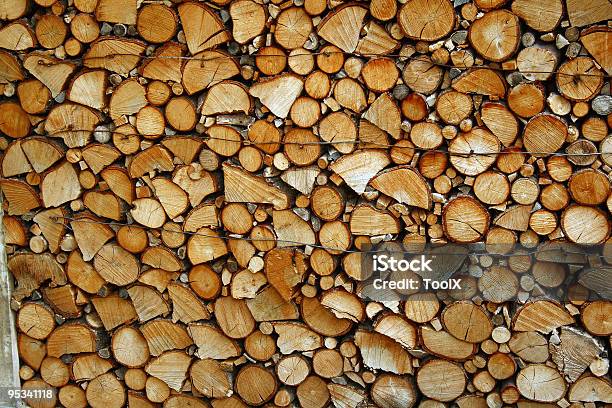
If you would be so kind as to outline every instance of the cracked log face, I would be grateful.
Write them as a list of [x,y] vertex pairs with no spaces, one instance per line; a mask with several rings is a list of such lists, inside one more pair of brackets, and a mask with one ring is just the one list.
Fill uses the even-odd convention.
[[[12,296],[22,389],[52,389],[50,400],[26,400],[31,407],[155,408],[303,407],[462,408],[592,408],[612,404],[609,360],[612,331],[611,248],[612,99],[609,92],[612,69],[612,3],[608,0],[377,0],[352,2],[339,0],[223,0],[158,2],[129,0],[0,0],[0,186],[3,196],[2,226],[14,290]],[[361,252],[381,243],[390,251],[422,251],[426,244],[451,244],[440,249],[484,248],[488,254],[459,252],[462,261],[434,265],[456,272],[463,286],[422,292],[407,287],[374,299],[371,282],[376,276]],[[395,270],[389,277],[424,280],[426,275]],[[526,254],[544,247],[551,253]],[[518,243],[526,252],[511,252]]]

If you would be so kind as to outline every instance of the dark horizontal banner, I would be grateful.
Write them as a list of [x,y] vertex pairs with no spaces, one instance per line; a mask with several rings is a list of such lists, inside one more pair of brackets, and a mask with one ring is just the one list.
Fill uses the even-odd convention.
[[612,299],[612,244],[580,246],[565,242],[550,241],[531,247],[502,244],[404,244],[396,242],[387,242],[363,249],[358,280],[361,295],[366,299],[378,301],[443,300],[482,300],[497,303],[512,301],[525,302],[541,298],[578,303],[598,299]]

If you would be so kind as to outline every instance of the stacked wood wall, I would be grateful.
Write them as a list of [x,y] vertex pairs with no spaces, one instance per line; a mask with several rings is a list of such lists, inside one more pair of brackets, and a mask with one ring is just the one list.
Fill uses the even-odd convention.
[[[609,282],[612,154],[610,76],[612,72],[612,4],[607,0],[377,0],[351,3],[334,0],[140,1],[132,0],[0,0],[0,137],[4,235],[15,288],[10,304],[16,313],[22,385],[26,389],[53,388],[53,400],[29,401],[33,407],[242,407],[246,406],[427,407],[591,407],[612,403],[612,388],[608,372],[612,322]],[[601,300],[584,300],[590,289],[575,283],[562,301],[537,299],[539,293],[565,285],[577,270],[515,255],[493,262],[491,257],[472,257],[464,276],[484,294],[459,301],[456,293],[427,294],[406,301],[380,302],[363,300],[359,249],[386,241],[404,243],[483,242],[492,246],[519,243],[530,249],[545,241],[567,241],[582,246],[600,245],[598,256],[588,258]]]

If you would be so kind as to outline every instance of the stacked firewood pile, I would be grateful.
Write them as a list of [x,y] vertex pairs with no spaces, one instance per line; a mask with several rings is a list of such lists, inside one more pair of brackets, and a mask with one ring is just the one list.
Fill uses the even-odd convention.
[[[612,71],[612,4],[609,0],[379,0],[351,3],[334,0],[139,1],[135,0],[0,0],[0,139],[4,226],[9,269],[16,281],[11,304],[16,316],[22,385],[26,389],[53,388],[54,398],[29,402],[32,407],[282,407],[442,407],[455,404],[462,408],[538,407],[589,408],[612,402],[608,355],[612,337],[611,250],[605,246],[611,234],[612,108],[610,77]],[[591,278],[574,283],[580,269],[507,251],[502,259],[472,255],[464,267],[463,278],[481,291],[421,293],[405,300],[379,301],[364,298],[360,249],[390,241],[395,245],[454,242],[534,248],[546,241],[566,241],[579,249],[598,245],[598,255],[586,257]],[[558,300],[544,298],[545,289],[568,288]]]

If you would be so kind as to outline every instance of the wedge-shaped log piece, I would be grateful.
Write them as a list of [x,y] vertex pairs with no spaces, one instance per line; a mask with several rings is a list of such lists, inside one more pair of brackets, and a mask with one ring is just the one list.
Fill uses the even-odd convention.
[[512,325],[512,330],[521,332],[534,331],[546,334],[562,326],[569,325],[574,323],[574,318],[562,307],[558,304],[554,302],[546,300],[537,300],[526,304],[517,311],[513,318]]
[[183,228],[185,232],[195,232],[202,227],[213,226],[218,226],[218,219],[217,210],[214,204],[209,204],[205,203],[198,206],[191,211],[189,213],[185,218]]
[[331,382],[327,384],[328,393],[334,406],[356,408],[360,406],[367,398],[364,390],[353,386],[338,384]]
[[517,205],[509,208],[496,217],[493,222],[494,224],[507,229],[515,231],[527,231],[529,227],[529,221],[531,209],[531,206],[527,205]]
[[497,72],[486,68],[476,68],[468,71],[456,78],[452,84],[452,88],[460,92],[470,94],[478,94],[492,96],[496,96],[500,98],[504,98],[506,91],[505,82]]
[[362,321],[366,318],[364,306],[356,295],[343,289],[330,289],[321,295],[321,305],[327,308],[339,319],[347,319],[357,323]]
[[36,173],[42,173],[64,156],[64,151],[54,142],[48,139],[41,137],[32,137],[21,141],[20,145],[29,162]]
[[519,129],[517,120],[510,110],[503,105],[498,103],[487,102],[482,105],[481,112],[481,118],[486,126],[498,139],[504,146],[510,146],[517,137]]
[[444,330],[436,331],[433,329],[425,326],[420,328],[420,333],[423,344],[427,351],[433,354],[443,358],[460,361],[463,361],[468,359],[476,353],[477,349],[477,344],[469,343],[456,338]]
[[612,403],[612,384],[603,377],[596,377],[588,375],[581,378],[570,386],[568,397],[569,401],[574,402],[584,402],[588,403],[601,402],[608,404]]
[[22,51],[35,46],[36,42],[35,34],[27,25],[22,22],[13,22],[0,29],[0,48],[2,48],[13,51]]
[[173,313],[172,318],[173,322],[180,321],[184,323],[189,323],[200,320],[206,320],[210,318],[210,314],[206,308],[191,289],[176,282],[173,282],[168,285],[168,292],[173,304]]
[[275,115],[281,118],[286,118],[289,113],[290,109],[294,102],[301,93],[304,85],[302,80],[298,76],[290,74],[284,74],[271,79],[258,82],[250,87],[249,91],[251,95],[257,98]]
[[114,293],[104,297],[95,297],[91,299],[91,301],[103,324],[105,329],[109,331],[123,324],[129,323],[137,319],[137,313],[130,299],[123,299],[118,294]]
[[31,127],[30,121],[27,113],[18,103],[12,102],[5,102],[0,105],[0,131],[9,136],[15,138],[21,138],[27,136]]
[[168,320],[163,320],[159,319],[148,322],[139,328],[146,339],[149,346],[150,351],[153,356],[157,356],[166,351],[173,350],[180,350],[188,347],[194,343],[186,330],[181,324],[173,323]]
[[393,198],[400,203],[427,209],[431,207],[432,203],[430,187],[424,178],[414,169],[406,166],[402,166],[386,170],[377,175],[370,181],[370,185],[384,194]]
[[9,177],[30,172],[32,169],[21,147],[21,142],[18,140],[9,145],[9,146],[5,151],[2,160],[2,175],[5,177]]
[[196,355],[201,359],[212,359],[223,360],[239,356],[241,353],[241,347],[233,340],[224,335],[220,330],[212,326],[204,324],[190,324],[188,328],[189,333],[198,348]]
[[180,391],[184,382],[187,377],[187,372],[191,363],[192,358],[182,351],[169,351],[152,360],[146,365],[145,370],[148,374],[161,380],[167,384],[172,389],[176,391]]
[[258,322],[268,321],[291,320],[297,319],[299,315],[296,305],[291,301],[285,301],[273,286],[269,286],[258,293],[255,298],[246,301],[248,307],[251,312],[254,319]]
[[17,340],[17,346],[19,353],[19,357],[28,365],[36,370],[39,369],[43,360],[47,354],[46,346],[45,342],[34,339],[24,334],[20,333]]
[[227,248],[224,240],[220,238],[217,232],[209,228],[201,228],[188,240],[187,247],[187,255],[192,264],[195,265],[207,262],[227,254]]
[[147,286],[141,285],[135,285],[127,289],[139,319],[139,321],[144,322],[161,315],[165,315],[171,310],[168,304],[156,290]]
[[111,190],[117,196],[129,204],[131,204],[135,194],[133,185],[126,169],[115,166],[110,166],[101,171],[100,174]]
[[332,171],[337,174],[358,194],[363,194],[369,182],[376,174],[390,163],[390,159],[386,153],[378,150],[358,150],[351,154],[343,156],[334,162],[329,166]]
[[225,191],[225,200],[228,202],[248,202],[272,204],[276,210],[281,210],[289,207],[289,196],[278,188],[268,184],[263,178],[257,177],[236,166],[224,163],[223,168]]
[[179,5],[178,10],[180,18],[185,34],[187,45],[191,54],[193,55],[230,40],[230,35],[225,29],[223,23],[211,9],[202,3],[192,2],[186,2]]
[[334,88],[334,96],[336,100],[340,105],[353,111],[354,112],[362,112],[367,106],[366,99],[364,91],[361,85],[356,81],[350,78],[343,78],[337,82]]
[[177,43],[169,42],[158,48],[151,59],[144,63],[140,69],[143,77],[163,81],[172,81],[178,83],[180,83],[182,79],[181,69],[183,64],[182,58],[184,50],[184,47]]
[[107,79],[108,75],[106,71],[102,70],[94,70],[90,71],[85,71],[81,72],[75,76],[70,85],[67,92],[67,99],[74,102],[99,110],[100,110],[106,106],[106,96],[105,92],[107,84]]
[[[182,82],[185,89],[190,95],[207,88],[219,82],[230,78],[240,73],[239,65],[231,56],[221,51],[212,50],[202,52],[197,54],[190,60],[185,63],[182,73]],[[243,3],[251,3],[251,0],[244,0]]]
[[282,247],[308,245],[314,245],[316,241],[315,235],[310,225],[291,210],[283,210],[281,211],[273,211],[273,218],[274,230],[278,240],[278,247]]
[[359,349],[364,364],[373,369],[377,369],[398,374],[410,374],[413,372],[411,362],[411,358],[407,351],[398,343],[385,335],[360,329],[355,333],[355,343]]
[[[103,36],[91,44],[88,52],[84,55],[83,60],[84,65],[89,68],[100,68],[120,74],[126,75],[137,66],[146,47],[145,44],[139,41],[116,37]],[[120,54],[120,57],[110,57],[116,54]]]
[[174,170],[174,165],[172,161],[172,157],[168,150],[160,145],[155,145],[138,153],[131,162],[128,169],[131,178],[137,178],[151,172],[160,171],[170,171]]
[[144,272],[139,276],[138,281],[147,285],[154,287],[160,292],[164,292],[170,282],[177,279],[179,275],[177,272],[172,272],[166,271],[162,269],[153,268],[148,270]]
[[383,55],[391,53],[398,48],[400,43],[388,34],[386,30],[381,26],[372,21],[367,23],[363,29],[366,32],[366,36],[361,38],[356,49],[356,53],[361,54],[366,56],[371,55]]
[[99,0],[96,7],[95,17],[99,21],[104,21],[114,23],[122,23],[132,25],[136,24],[137,12],[137,0]]
[[18,218],[10,216],[4,216],[2,221],[2,225],[4,229],[5,233],[5,244],[13,244],[19,246],[26,246],[28,242],[26,229],[23,223]]
[[113,237],[114,237],[114,232],[109,226],[100,223],[101,220],[89,214],[81,214],[70,222],[71,229],[73,230],[77,243],[85,261],[90,261],[105,243]]
[[303,194],[308,195],[312,192],[316,178],[320,174],[320,169],[316,166],[310,166],[306,167],[291,167],[284,172],[280,176],[283,181]]
[[317,298],[303,298],[300,305],[301,307],[301,314],[304,321],[308,326],[321,335],[334,337],[342,335],[348,332],[352,326],[352,320],[343,318],[339,318],[329,309],[323,306]]
[[42,233],[49,245],[49,249],[52,253],[56,253],[60,249],[60,244],[66,230],[66,222],[64,218],[67,214],[63,208],[55,208],[53,209],[45,210],[38,213],[34,216],[33,220],[40,228]]
[[307,328],[304,324],[295,322],[279,322],[274,324],[274,331],[278,334],[277,345],[281,353],[286,355],[297,351],[300,352],[315,350],[321,347],[323,343],[322,337],[315,332]]
[[65,318],[76,318],[80,317],[82,313],[80,308],[76,303],[76,290],[72,285],[69,284],[57,287],[45,287],[41,289],[43,300],[44,298],[45,303],[49,305],[57,315],[63,316]]
[[76,357],[71,367],[72,375],[75,381],[91,380],[111,370],[113,366],[111,362],[98,356],[97,354],[84,354]]
[[60,357],[66,354],[72,354],[96,352],[96,337],[94,332],[87,325],[79,323],[70,323],[57,327],[50,335],[47,341],[47,355],[54,357]]
[[612,75],[612,28],[597,26],[582,32],[580,40],[589,53],[591,54],[608,75]]
[[85,292],[92,294],[96,294],[107,282],[97,273],[92,265],[84,261],[79,251],[73,251],[68,258],[66,273],[69,280],[75,285]]
[[77,67],[73,63],[65,62],[43,54],[33,53],[27,56],[23,62],[23,67],[31,73],[31,75],[41,81],[51,92],[51,96],[55,98],[63,89],[69,77]]
[[307,267],[303,254],[299,251],[288,249],[274,249],[267,253],[264,259],[264,267],[268,282],[275,287],[279,294],[286,300],[290,300],[294,295],[295,287],[301,283],[304,277]]
[[182,263],[171,250],[162,245],[159,246],[146,248],[141,257],[141,262],[154,268],[157,268],[172,272],[180,271],[183,266]]
[[526,0],[514,0],[511,6],[512,12],[525,21],[529,27],[541,32],[546,32],[554,30],[563,16],[563,2],[560,0],[545,0],[535,4]]
[[180,158],[183,163],[192,163],[198,154],[203,143],[199,138],[187,136],[172,136],[163,140],[161,144],[169,150],[175,157]]
[[18,180],[2,179],[4,180],[0,180],[0,185],[4,197],[8,202],[8,215],[22,215],[42,205],[41,201],[34,189],[26,183]]
[[10,53],[4,50],[0,50],[0,83],[7,83],[15,81],[20,81],[24,79],[24,78],[20,63],[18,63],[16,57]]
[[82,156],[85,161],[94,174],[98,174],[107,166],[111,164],[121,156],[121,153],[115,148],[111,146],[103,144],[99,144],[90,144],[82,150]]
[[561,331],[559,344],[550,344],[550,350],[552,359],[566,379],[570,382],[575,382],[593,362],[597,361],[599,355],[603,352],[603,348],[599,345],[595,339],[586,333],[570,327],[562,327]]
[[72,164],[68,162],[64,162],[52,170],[45,174],[41,184],[41,197],[45,207],[55,207],[67,202],[78,198],[81,193],[81,188],[77,174]]
[[155,194],[159,200],[169,218],[174,219],[185,211],[189,205],[188,196],[180,187],[168,179],[157,177],[151,182],[155,190]]
[[400,127],[401,123],[400,110],[392,97],[389,94],[385,93],[380,96],[371,104],[369,108],[362,116],[362,118],[375,125],[389,134],[395,139],[398,139],[400,135]]
[[319,24],[317,27],[318,34],[327,41],[335,45],[345,52],[350,53],[354,52],[357,47],[364,19],[367,12],[367,8],[358,4],[347,4],[339,7],[333,12],[329,13]]
[[414,349],[418,343],[418,339],[416,327],[404,317],[398,314],[387,313],[380,316],[376,321],[374,325],[374,331],[384,335],[392,339],[408,349]]
[[110,99],[109,108],[109,113],[112,119],[116,121],[123,116],[133,115],[148,104],[146,97],[146,89],[139,83],[137,79],[133,78],[122,82],[115,89]]
[[202,105],[201,112],[204,115],[214,115],[228,113],[242,112],[248,114],[252,109],[252,103],[246,88],[244,85],[238,82],[226,80],[216,84],[211,87],[206,96]]
[[155,199],[146,197],[134,200],[132,203],[133,207],[130,212],[134,220],[140,224],[150,228],[159,228],[166,222],[166,214],[162,205]]
[[606,0],[588,0],[584,2],[581,0],[566,0],[567,13],[572,26],[580,27],[599,22],[604,20],[608,20],[612,14],[612,4]]
[[224,371],[220,363],[211,359],[203,359],[195,361],[190,370],[190,379],[194,388],[204,396],[210,398],[222,398],[232,394],[232,385],[228,377],[228,373]]
[[[266,275],[260,272],[254,273],[247,269],[239,272],[232,277],[231,290],[232,296],[238,299],[254,299],[257,294],[267,283]],[[232,241],[235,242],[245,242],[243,241]]]
[[52,137],[62,138],[65,144],[70,148],[80,147],[84,146],[90,141],[92,133],[96,125],[100,122],[100,118],[95,111],[87,107],[81,105],[70,103],[64,103],[53,108],[50,112],[45,122],[45,131]]
[[193,163],[190,165],[177,166],[173,175],[172,181],[188,194],[190,203],[193,208],[199,205],[205,197],[217,191],[219,186],[215,177],[212,173],[205,171],[199,164]]
[[229,296],[224,296],[217,299],[214,304],[217,321],[222,331],[230,338],[237,339],[245,338],[255,329],[255,321],[247,304],[244,300],[236,299]]

